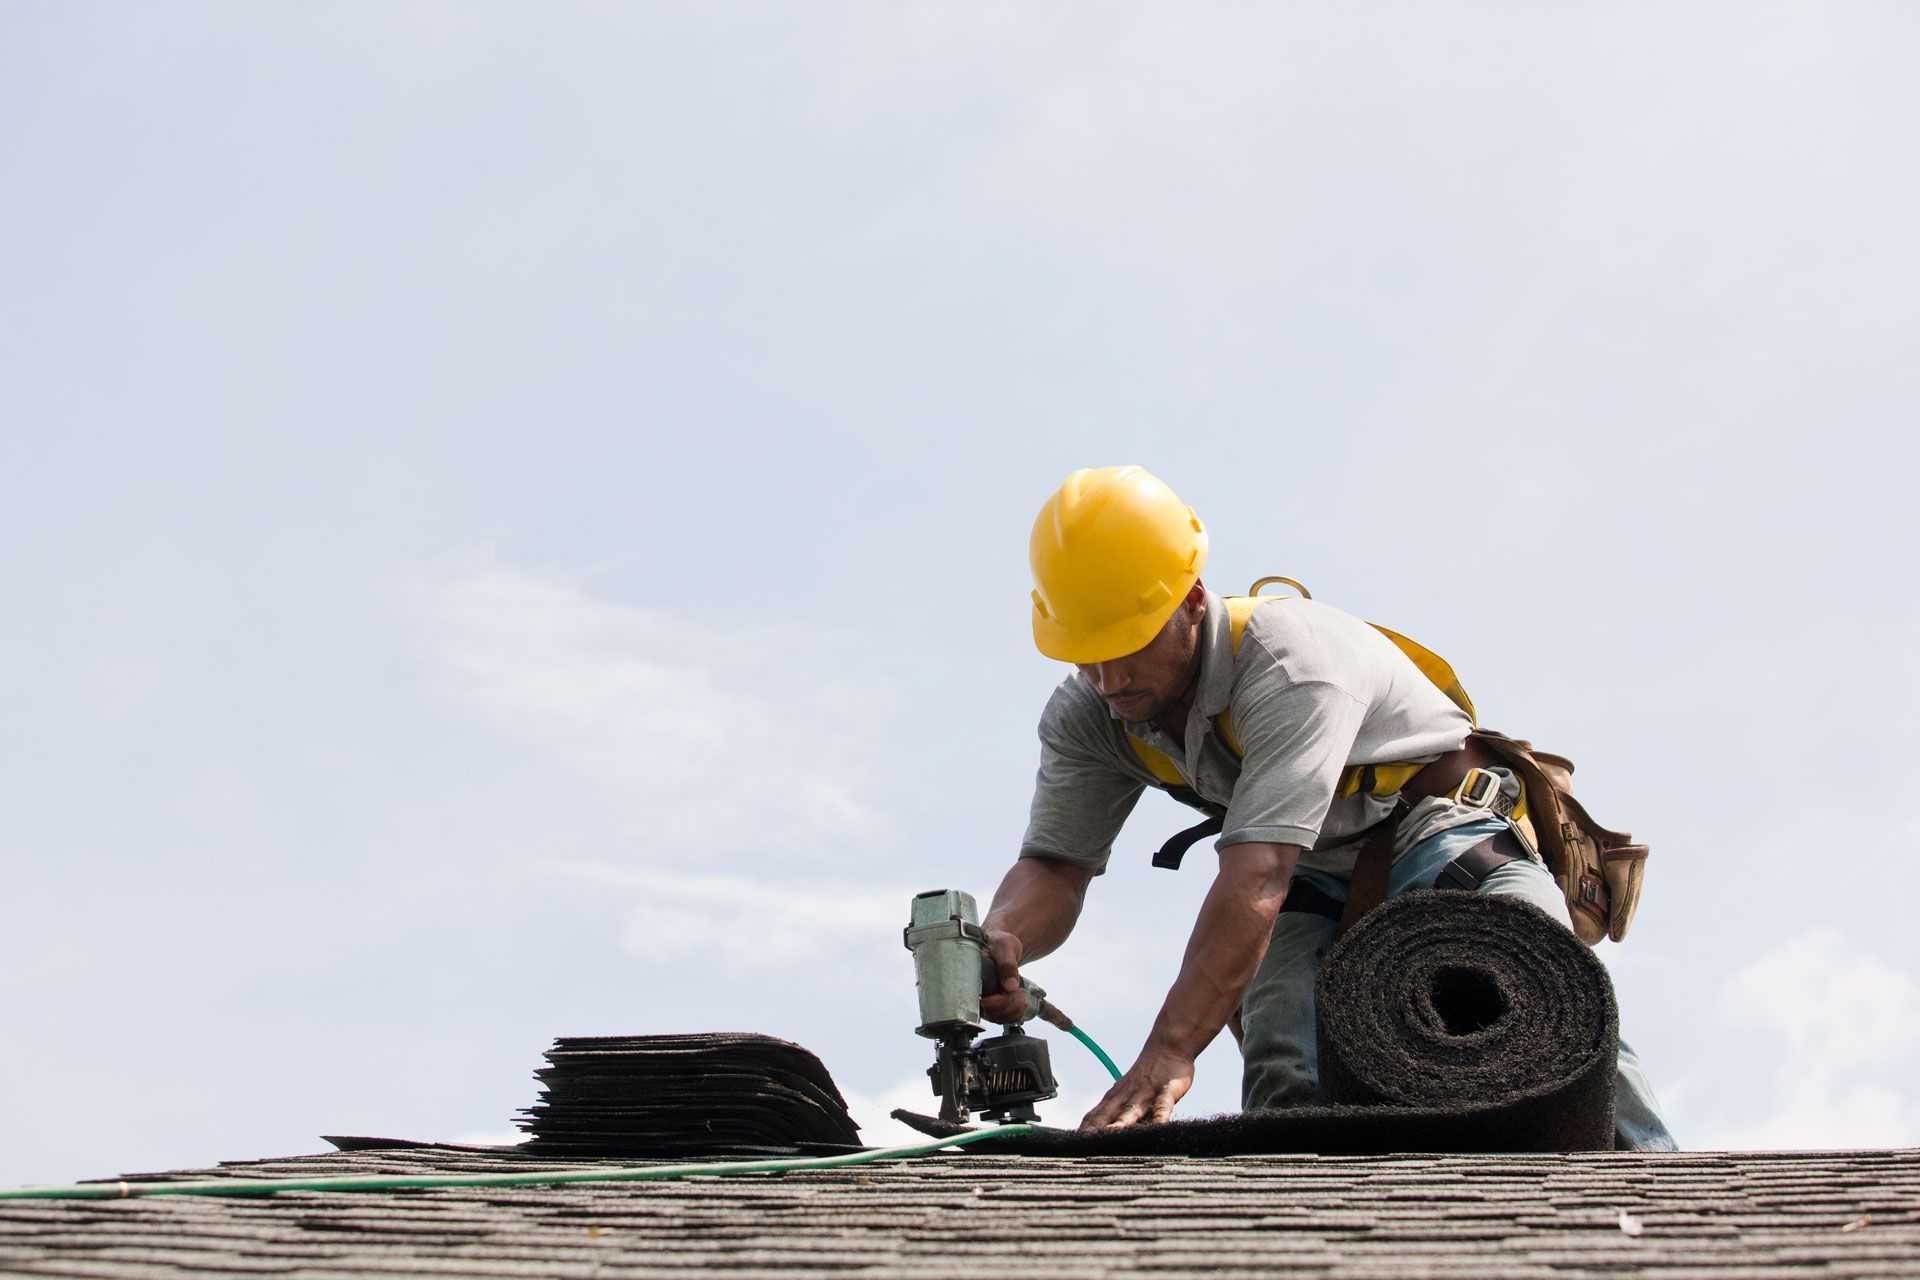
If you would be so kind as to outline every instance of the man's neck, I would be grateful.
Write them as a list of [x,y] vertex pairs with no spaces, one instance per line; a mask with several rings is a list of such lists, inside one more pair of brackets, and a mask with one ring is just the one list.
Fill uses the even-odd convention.
[[1166,708],[1159,717],[1162,727],[1177,741],[1184,742],[1188,718],[1195,701],[1201,664],[1199,656],[1196,652],[1185,688]]

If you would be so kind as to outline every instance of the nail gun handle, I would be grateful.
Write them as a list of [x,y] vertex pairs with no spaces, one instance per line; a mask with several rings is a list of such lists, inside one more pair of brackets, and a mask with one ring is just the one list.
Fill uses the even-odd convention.
[[[981,953],[982,997],[1003,995],[997,962],[983,947]],[[1015,1023],[1022,1023],[1038,1016],[1045,997],[1045,991],[1029,979],[1022,977],[1020,986],[1027,997],[1026,1008]]]

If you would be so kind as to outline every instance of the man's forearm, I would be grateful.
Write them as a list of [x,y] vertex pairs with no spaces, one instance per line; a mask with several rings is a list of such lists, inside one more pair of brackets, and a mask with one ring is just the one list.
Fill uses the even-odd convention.
[[1039,959],[1058,948],[1069,936],[1080,914],[1091,872],[1062,860],[1029,857],[1017,860],[996,891],[983,927],[988,933],[1003,932],[1011,934],[1020,940],[1023,960]]
[[1261,962],[1300,853],[1299,845],[1243,844],[1222,850],[1220,869],[1200,909],[1177,978],[1153,1026],[1148,1043],[1190,1058],[1197,1057],[1232,1016]]

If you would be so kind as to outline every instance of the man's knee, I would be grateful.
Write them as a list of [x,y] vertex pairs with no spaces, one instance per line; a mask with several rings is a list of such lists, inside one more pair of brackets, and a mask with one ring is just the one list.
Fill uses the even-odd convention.
[[1527,860],[1508,863],[1494,869],[1482,881],[1476,891],[1483,894],[1517,898],[1538,908],[1568,928],[1573,928],[1564,895],[1558,883],[1543,864]]
[[1314,983],[1319,965],[1334,938],[1336,922],[1305,912],[1283,912],[1277,920],[1268,951],[1242,1002],[1243,1107],[1247,1109],[1304,1104],[1318,1099]]

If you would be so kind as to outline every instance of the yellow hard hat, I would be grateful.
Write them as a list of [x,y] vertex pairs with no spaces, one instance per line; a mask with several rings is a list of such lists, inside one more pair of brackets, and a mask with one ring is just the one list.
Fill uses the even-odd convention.
[[1207,559],[1208,538],[1200,519],[1161,481],[1137,465],[1078,470],[1046,501],[1034,525],[1030,543],[1034,641],[1049,658],[1081,664],[1108,661],[1140,650],[1161,630],[1199,576]]

